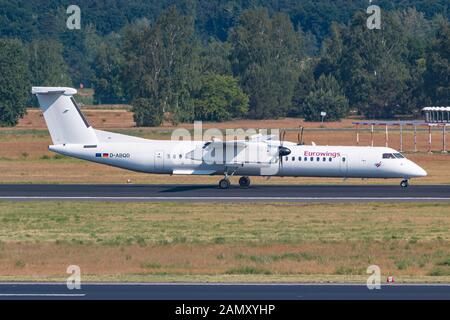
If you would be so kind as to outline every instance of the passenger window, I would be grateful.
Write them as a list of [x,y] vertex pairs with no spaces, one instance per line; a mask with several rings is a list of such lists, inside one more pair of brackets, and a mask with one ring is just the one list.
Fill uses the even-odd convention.
[[292,157],[292,161],[295,161],[295,157]]
[[174,153],[173,158],[174,159],[176,159],[176,155]]
[[314,158],[312,157],[310,157],[310,161],[314,161]]
[[304,161],[307,161],[308,158],[306,157],[304,157]]
[[316,160],[319,161],[320,161],[320,157],[317,157]]
[[298,161],[302,161],[302,157],[298,157]]
[[171,158],[170,155],[171,154],[167,154],[167,159],[170,159]]
[[180,159],[182,159],[182,155],[180,153],[179,158]]
[[344,156],[342,159],[342,162],[345,162],[346,160],[346,158]]
[[389,153],[385,153],[384,155],[383,153],[383,159],[395,159],[394,155]]
[[324,163],[326,160],[326,158],[324,156],[323,159]]
[[288,161],[289,159],[290,158],[286,156],[285,161]]
[[332,158],[330,156],[329,161],[332,162]]

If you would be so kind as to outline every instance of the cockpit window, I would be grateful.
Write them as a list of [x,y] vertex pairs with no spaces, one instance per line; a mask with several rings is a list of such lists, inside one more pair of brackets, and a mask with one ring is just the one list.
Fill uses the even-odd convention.
[[395,159],[395,156],[394,155],[389,153],[385,153],[384,155],[383,153],[383,159]]
[[399,159],[406,158],[400,153],[394,153],[394,156]]

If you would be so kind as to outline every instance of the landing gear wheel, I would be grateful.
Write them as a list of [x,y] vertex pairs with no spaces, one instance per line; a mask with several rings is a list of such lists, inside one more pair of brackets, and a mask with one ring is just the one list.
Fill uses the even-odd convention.
[[227,179],[223,179],[219,181],[219,188],[222,189],[228,189],[230,186],[230,181]]
[[244,176],[239,179],[239,183],[240,187],[244,188],[248,188],[249,187],[251,182],[249,177]]
[[409,186],[409,181],[407,180],[403,180],[402,182],[401,180],[400,186],[403,188],[405,188]]

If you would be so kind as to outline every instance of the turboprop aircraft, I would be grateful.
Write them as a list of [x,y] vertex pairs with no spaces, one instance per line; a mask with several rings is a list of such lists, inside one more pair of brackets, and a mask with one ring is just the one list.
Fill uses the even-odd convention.
[[94,129],[82,114],[73,96],[77,93],[76,89],[60,87],[33,87],[32,91],[37,97],[53,142],[48,150],[67,156],[139,172],[175,175],[223,175],[218,188],[225,189],[230,187],[230,176],[240,176],[239,185],[244,188],[250,187],[250,176],[313,177],[372,178],[401,178],[401,187],[408,187],[410,178],[423,177],[427,175],[426,171],[394,149],[382,147],[322,146],[298,144],[273,136],[255,135],[243,140],[225,141],[214,139],[207,141],[151,140]]

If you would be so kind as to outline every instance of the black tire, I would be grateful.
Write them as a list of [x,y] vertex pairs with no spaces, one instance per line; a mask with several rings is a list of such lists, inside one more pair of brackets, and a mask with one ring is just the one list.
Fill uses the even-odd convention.
[[249,187],[251,182],[249,177],[246,177],[244,176],[239,179],[239,183],[240,187],[244,188],[248,188]]
[[408,180],[404,180],[402,181],[401,181],[400,185],[402,188],[406,188],[410,185],[409,184]]
[[230,186],[230,181],[227,179],[223,179],[219,181],[219,188],[222,189],[228,189]]

